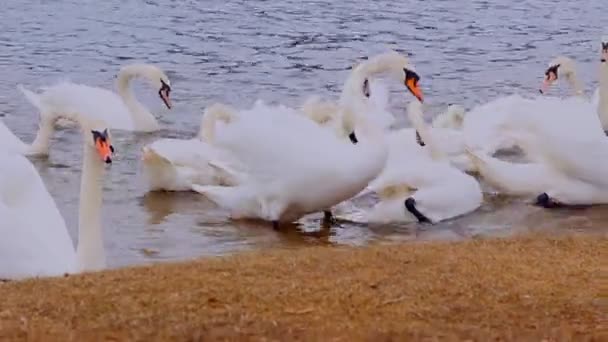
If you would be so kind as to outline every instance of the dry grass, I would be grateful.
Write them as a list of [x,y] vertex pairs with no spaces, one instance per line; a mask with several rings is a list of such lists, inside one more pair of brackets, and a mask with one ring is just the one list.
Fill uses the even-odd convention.
[[600,296],[600,280],[601,264],[606,265],[607,238],[595,236],[558,238],[532,237],[510,240],[492,240],[455,243],[428,243],[352,248],[313,247],[296,250],[279,250],[247,253],[229,257],[206,259],[193,262],[124,269],[52,280],[34,280],[0,285],[0,340],[64,341],[103,340],[342,340],[416,340],[420,339],[527,340],[606,340],[606,291]]

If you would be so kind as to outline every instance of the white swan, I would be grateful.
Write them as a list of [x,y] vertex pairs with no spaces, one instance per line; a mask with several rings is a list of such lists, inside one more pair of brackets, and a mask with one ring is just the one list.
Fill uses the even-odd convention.
[[105,256],[103,246],[101,223],[102,185],[104,170],[104,163],[110,163],[113,151],[107,129],[100,129],[97,125],[83,124],[84,152],[80,192],[78,245],[75,250],[64,221],[34,166],[22,155],[4,151],[0,152],[0,215],[0,279],[19,279],[29,277],[62,275],[68,273],[99,270],[105,268]]
[[19,88],[30,102],[41,112],[41,116],[47,117],[62,118],[66,112],[82,113],[90,119],[107,121],[109,128],[122,130],[150,132],[159,130],[159,125],[156,119],[135,97],[129,86],[130,82],[133,78],[142,77],[153,87],[158,89],[158,94],[169,110],[171,106],[170,94],[171,88],[169,79],[164,72],[155,66],[147,64],[133,64],[122,67],[117,76],[117,93],[103,88],[95,87],[64,81],[46,88],[41,94],[36,94],[26,89],[20,84]]
[[[574,91],[574,95],[584,97],[584,93],[582,85],[577,76],[575,62],[570,57],[560,56],[550,62],[548,68],[545,72],[545,77],[542,85],[540,89],[541,94],[546,93],[551,86],[558,80],[560,75],[563,76]],[[607,68],[605,60],[608,58],[608,36],[603,36],[601,40],[601,51],[599,71],[600,77],[599,86],[595,91],[590,101],[597,110],[598,115],[604,131],[608,131],[608,80],[606,74],[603,70]]]
[[205,185],[223,185],[228,186],[240,184],[246,180],[246,174],[242,173],[243,166],[228,153],[214,147],[214,143],[216,131],[216,122],[228,124],[235,119],[236,109],[220,104],[215,104],[208,107],[203,115],[200,130],[198,136],[192,139],[161,139],[142,147],[143,170],[150,190],[185,191],[192,191],[192,184]]
[[380,200],[367,214],[367,221],[375,223],[406,222],[426,222],[435,223],[474,211],[479,207],[483,199],[479,184],[475,179],[452,166],[442,151],[436,146],[435,137],[431,132],[435,129],[426,125],[422,117],[421,103],[413,100],[408,107],[408,115],[414,127],[425,142],[429,152],[423,151],[411,144],[403,144],[401,150],[391,150],[386,166],[379,177],[373,181],[369,188],[379,194]]

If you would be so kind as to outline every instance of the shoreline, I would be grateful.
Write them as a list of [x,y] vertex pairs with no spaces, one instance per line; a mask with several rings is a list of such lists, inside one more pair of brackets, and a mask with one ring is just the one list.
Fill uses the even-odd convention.
[[234,255],[124,268],[54,279],[36,279],[0,284],[0,339],[37,341],[98,339],[131,340],[292,340],[368,340],[440,338],[444,339],[505,340],[576,339],[608,337],[605,324],[607,302],[600,292],[601,258],[608,250],[608,235],[540,236],[536,235],[451,242],[419,242],[361,247],[323,246],[242,252]]

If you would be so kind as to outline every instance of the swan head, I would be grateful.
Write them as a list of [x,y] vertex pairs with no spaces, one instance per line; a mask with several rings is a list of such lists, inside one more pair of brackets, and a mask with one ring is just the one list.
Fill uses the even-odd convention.
[[109,133],[107,128],[102,131],[98,130],[91,130],[92,138],[91,142],[93,147],[94,147],[102,161],[107,164],[111,164],[113,155],[115,150],[112,145]]
[[562,76],[570,81],[574,77],[576,70],[575,66],[575,62],[570,58],[565,56],[559,56],[551,61],[548,66],[545,72],[543,83],[538,91],[542,94],[546,93],[553,83],[557,81],[559,76]]
[[356,86],[362,93],[365,97],[369,98],[369,78],[375,74],[384,72],[388,72],[392,75],[399,77],[410,92],[415,97],[421,102],[423,102],[423,94],[419,86],[419,82],[420,78],[414,67],[409,61],[407,57],[395,51],[391,51],[377,55],[367,60],[362,61],[354,66],[353,72],[354,78],[358,84]]
[[601,39],[601,63],[606,63],[606,62],[608,59],[608,34],[605,34]]
[[147,64],[133,64],[123,67],[122,71],[131,76],[142,76],[153,88],[158,89],[158,95],[169,110],[172,106],[171,98],[170,100],[171,84],[169,78],[161,69],[153,65]]

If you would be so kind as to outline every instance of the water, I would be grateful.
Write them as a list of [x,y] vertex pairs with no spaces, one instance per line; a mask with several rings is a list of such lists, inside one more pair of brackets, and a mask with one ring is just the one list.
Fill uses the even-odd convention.
[[[463,103],[467,108],[513,92],[536,92],[549,60],[561,53],[577,60],[579,74],[589,92],[597,87],[597,57],[605,5],[603,0],[560,2],[545,0],[481,1],[348,1],[180,1],[4,0],[0,25],[0,117],[19,137],[31,142],[37,128],[37,114],[15,87],[19,82],[35,89],[65,77],[75,81],[113,89],[113,79],[120,65],[133,62],[151,62],[165,69],[172,81],[174,110],[165,110],[155,91],[137,84],[136,91],[140,99],[158,116],[165,130],[151,134],[114,133],[119,156],[105,179],[104,236],[110,266],[229,253],[250,248],[292,247],[310,244],[362,244],[386,241],[471,238],[476,236],[507,235],[522,231],[551,229],[556,233],[573,230],[594,231],[606,229],[606,209],[599,207],[580,210],[546,211],[530,206],[523,200],[486,195],[485,205],[473,214],[432,227],[414,225],[373,227],[354,225],[324,227],[316,216],[305,220],[302,226],[277,233],[262,223],[226,221],[224,214],[200,196],[188,193],[147,193],[143,184],[139,156],[141,146],[161,137],[190,137],[196,133],[204,106],[217,101],[248,107],[258,98],[295,105],[312,93],[335,97],[356,59],[394,48],[408,53],[422,78],[421,84],[432,112],[439,112],[449,103]],[[61,130],[53,140],[50,158],[33,160],[76,238],[78,192],[80,172],[80,137],[77,131]],[[410,98],[402,88],[394,87],[392,102],[394,113],[401,113]]]

